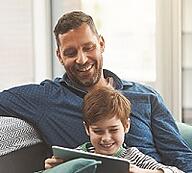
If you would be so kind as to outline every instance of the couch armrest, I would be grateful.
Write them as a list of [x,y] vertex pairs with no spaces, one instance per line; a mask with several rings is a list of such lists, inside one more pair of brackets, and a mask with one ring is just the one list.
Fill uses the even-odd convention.
[[25,121],[17,118],[11,117],[0,116],[0,172],[5,172],[10,173],[8,172],[21,173],[32,173],[38,170],[40,170],[44,168],[44,161],[50,152],[48,147],[42,140],[35,128],[29,124]]
[[187,143],[192,150],[192,126],[184,123],[178,122],[176,122],[177,125],[182,136]]
[[0,116],[0,156],[7,154],[11,152],[16,151],[22,148],[36,144],[41,143],[42,143],[41,137],[39,135],[35,129],[29,124],[25,121],[17,118],[11,117]]

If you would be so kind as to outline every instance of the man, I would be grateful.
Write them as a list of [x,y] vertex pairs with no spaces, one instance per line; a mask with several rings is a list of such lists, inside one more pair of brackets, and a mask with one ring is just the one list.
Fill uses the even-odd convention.
[[83,143],[88,140],[82,124],[82,104],[84,95],[91,89],[110,84],[116,89],[121,91],[131,102],[132,106],[131,125],[130,133],[125,136],[125,143],[129,146],[134,146],[144,153],[150,155],[158,161],[168,165],[177,167],[185,172],[192,172],[191,164],[192,156],[192,152],[187,146],[181,137],[175,124],[173,117],[164,104],[161,97],[157,92],[150,88],[140,84],[121,80],[113,73],[107,70],[103,70],[103,58],[102,54],[105,48],[105,42],[103,37],[98,34],[93,21],[91,17],[82,12],[76,11],[63,15],[59,20],[54,31],[57,43],[57,55],[60,62],[64,67],[66,71],[62,78],[57,78],[53,81],[47,80],[43,81],[40,85],[27,85],[14,88],[4,91],[0,95],[0,115],[15,116],[27,120],[37,127],[41,133],[44,140],[50,145],[60,145],[73,148]]

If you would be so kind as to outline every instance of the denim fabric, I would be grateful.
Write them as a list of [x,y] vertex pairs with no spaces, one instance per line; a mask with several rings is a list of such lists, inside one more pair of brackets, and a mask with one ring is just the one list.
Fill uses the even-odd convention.
[[[51,145],[58,145],[73,148],[89,140],[84,130],[82,122],[82,110],[81,112],[83,97],[86,93],[85,91],[72,87],[66,75],[66,74],[61,78],[56,78],[54,81],[48,80],[43,81],[40,85],[31,84],[13,88],[4,91],[0,93],[0,115],[10,116],[14,116],[28,121],[38,128],[44,140]],[[188,173],[192,171],[191,163],[192,159],[192,152],[186,144],[179,134],[178,129],[172,116],[169,110],[168,110],[159,94],[151,88],[138,83],[120,80],[116,75],[109,71],[104,70],[105,77],[113,77],[116,84],[116,89],[120,90],[131,102],[132,106],[131,121],[131,127],[129,132],[125,137],[125,143],[129,146],[134,146],[144,153],[150,155],[158,161],[171,166],[175,166]]]

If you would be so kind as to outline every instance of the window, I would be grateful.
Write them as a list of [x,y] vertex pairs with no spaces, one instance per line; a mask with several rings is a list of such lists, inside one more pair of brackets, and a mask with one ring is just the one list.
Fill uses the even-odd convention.
[[192,82],[191,78],[192,74],[192,49],[191,51],[192,45],[192,19],[191,21],[192,13],[192,1],[190,0],[183,0],[182,3],[182,48],[182,99],[183,103],[182,104],[183,118],[184,122],[191,124],[192,124]]
[[51,46],[50,12],[50,2],[46,0],[8,0],[6,1],[1,1],[0,10],[0,39],[0,80],[1,78],[0,86],[0,90],[18,85],[29,83],[38,83],[46,78],[51,78]]
[[[143,82],[150,85],[160,93],[169,109],[173,112],[174,117],[179,121],[181,118],[181,101],[179,92],[180,88],[178,76],[180,67],[177,62],[178,61],[179,53],[179,36],[177,35],[179,26],[177,23],[180,19],[177,14],[177,9],[180,8],[179,4],[180,0],[168,0],[164,1],[160,0],[121,0],[117,1],[109,0],[64,0],[59,0],[55,1],[52,1],[52,23],[55,24],[56,20],[65,12],[72,10],[82,10],[91,15],[96,23],[99,32],[104,36],[106,44],[106,48],[104,56],[104,67],[116,73],[121,77],[125,79]],[[63,69],[53,53],[53,67],[54,77],[63,74]],[[53,43],[53,52],[55,52],[55,43]],[[178,25],[176,29],[174,26]]]
[[0,90],[11,87],[11,86],[34,81],[34,77],[33,75],[34,71],[33,60],[33,55],[32,32],[32,5],[31,7],[32,1],[30,0],[8,0],[6,1],[1,1],[0,10],[0,38],[0,80],[1,78],[0,86]]
[[155,81],[156,77],[156,54],[155,50],[156,22],[156,15],[155,0],[121,0],[117,1],[109,0],[102,1],[104,0],[82,0],[82,9],[92,16],[95,20],[95,22],[100,33],[104,36],[106,44],[106,49],[104,55],[104,67],[111,70],[120,76],[125,79],[141,81],[147,82]]

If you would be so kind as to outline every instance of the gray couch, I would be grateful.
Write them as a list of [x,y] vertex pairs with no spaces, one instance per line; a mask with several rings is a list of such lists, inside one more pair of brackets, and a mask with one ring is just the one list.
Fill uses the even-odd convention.
[[[16,118],[0,116],[0,173],[32,173],[36,171],[40,170],[44,168],[44,160],[49,156],[51,151],[48,147],[43,141],[40,136],[34,128],[29,124],[22,120]],[[181,123],[177,123],[177,124],[182,135],[192,149],[192,126]]]
[[45,159],[48,155],[49,151],[48,147],[43,141],[40,136],[37,132],[31,125],[20,119],[9,117],[0,116],[0,172],[3,173],[32,173],[35,171],[40,170],[44,168],[44,161]]

